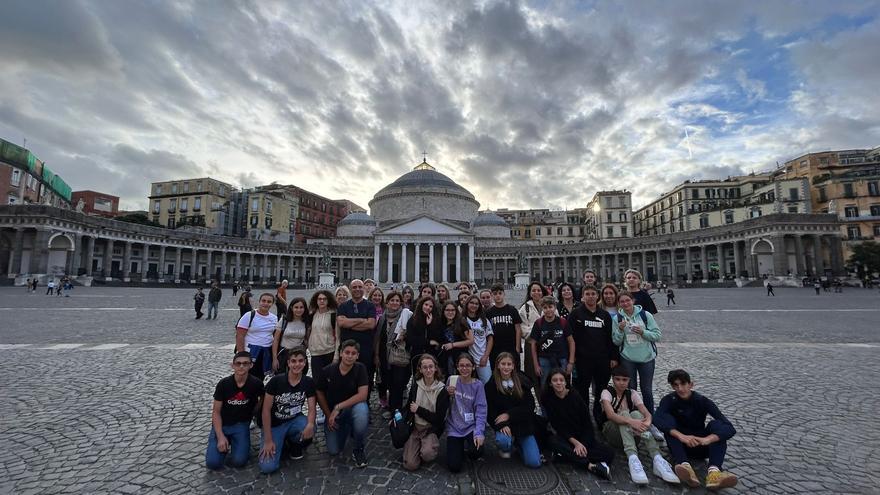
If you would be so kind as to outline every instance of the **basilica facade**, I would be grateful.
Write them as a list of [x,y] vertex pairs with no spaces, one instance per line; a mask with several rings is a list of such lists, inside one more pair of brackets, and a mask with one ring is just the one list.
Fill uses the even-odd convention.
[[336,237],[296,244],[212,235],[126,223],[45,205],[0,205],[0,270],[16,283],[35,277],[42,279],[69,274],[87,283],[94,279],[119,282],[182,283],[215,279],[226,283],[235,280],[271,284],[286,278],[294,284],[314,284],[320,272],[333,273],[339,284],[355,278],[372,278],[383,285],[428,282],[512,283],[516,273],[527,273],[534,279],[545,281],[578,281],[584,269],[594,269],[604,280],[619,280],[625,268],[638,268],[649,280],[706,281],[724,276],[748,280],[764,276],[836,276],[844,274],[839,223],[834,214],[772,214],[728,225],[672,234],[592,241],[560,245],[540,245],[534,240],[512,239],[509,225],[497,214],[479,210],[480,204],[470,192],[424,161],[376,193],[369,203],[370,213],[351,213],[337,224]]

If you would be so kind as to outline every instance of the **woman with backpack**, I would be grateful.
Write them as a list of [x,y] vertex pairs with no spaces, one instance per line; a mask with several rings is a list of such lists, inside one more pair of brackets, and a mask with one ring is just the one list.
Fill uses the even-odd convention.
[[259,304],[258,308],[242,315],[236,326],[236,351],[249,351],[253,362],[250,373],[261,380],[272,370],[272,352],[273,336],[277,322],[277,316],[269,311],[274,305],[274,295],[270,293],[262,293],[259,298]]
[[403,466],[409,471],[415,471],[422,463],[431,462],[437,458],[440,444],[439,439],[445,428],[446,417],[449,406],[450,399],[443,382],[443,374],[437,360],[429,354],[423,354],[419,359],[414,380],[409,392],[407,401],[409,414],[413,420],[413,424],[410,436],[403,448]]
[[[287,355],[286,351],[298,347],[306,347],[309,339],[309,317],[306,300],[300,296],[292,300],[282,315],[281,319],[277,322],[273,338],[272,351],[272,372],[277,374],[286,372]],[[308,374],[308,362],[303,373]]]
[[378,319],[377,328],[374,344],[374,361],[378,366],[380,382],[384,384],[388,394],[388,398],[382,416],[386,419],[390,418],[392,410],[403,410],[403,397],[412,372],[410,361],[410,354],[406,346],[405,337],[399,329],[404,328],[412,316],[412,312],[402,307],[402,294],[392,290],[387,294],[385,302],[385,310],[382,317]]
[[[645,406],[649,413],[654,414],[653,386],[652,386],[657,353],[656,348],[656,342],[660,341],[661,331],[651,313],[645,310],[639,305],[634,304],[634,297],[628,292],[621,292],[618,297],[618,313],[612,316],[612,340],[614,344],[620,346],[621,365],[629,374],[629,388],[633,390],[640,390]],[[663,439],[663,434],[652,424],[651,429],[652,436],[659,441]]]
[[600,478],[607,480],[611,479],[609,464],[613,461],[614,453],[610,448],[596,439],[592,424],[589,419],[590,413],[586,400],[575,390],[571,388],[563,370],[556,368],[548,373],[547,384],[541,397],[541,406],[555,433],[549,440],[554,455],[573,464],[585,467],[590,472]]
[[531,468],[538,468],[542,465],[541,454],[535,435],[535,402],[532,393],[532,382],[516,368],[513,355],[507,352],[503,352],[498,355],[491,380],[485,384],[485,392],[488,408],[488,420],[495,432],[495,441],[501,458],[510,458],[513,450],[514,442],[518,445],[524,464]]

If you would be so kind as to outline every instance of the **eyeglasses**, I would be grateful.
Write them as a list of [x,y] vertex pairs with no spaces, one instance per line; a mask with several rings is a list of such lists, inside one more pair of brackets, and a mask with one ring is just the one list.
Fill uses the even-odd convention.
[[463,364],[458,364],[458,368],[472,368],[473,366],[474,365],[467,363],[469,364],[465,364],[461,363]]
[[233,362],[234,366],[244,367],[245,366],[250,366],[252,363],[249,361],[245,361],[247,362]]

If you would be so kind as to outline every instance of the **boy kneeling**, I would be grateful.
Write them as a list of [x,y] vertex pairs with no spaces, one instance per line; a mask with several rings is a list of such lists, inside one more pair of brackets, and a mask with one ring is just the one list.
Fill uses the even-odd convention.
[[628,458],[629,471],[633,482],[640,485],[648,485],[648,479],[637,453],[637,439],[644,443],[652,458],[653,473],[667,482],[677,484],[681,482],[667,461],[662,457],[657,443],[650,431],[652,416],[645,406],[639,391],[629,389],[629,372],[621,366],[617,366],[611,372],[613,385],[602,391],[600,398],[603,412],[608,419],[602,426],[602,431],[609,444],[623,449]]
[[[728,440],[735,435],[735,429],[728,419],[723,415],[712,400],[694,391],[690,375],[685,370],[677,369],[669,372],[667,380],[674,391],[662,399],[655,413],[654,424],[663,432],[675,466],[675,471],[682,481],[692,487],[697,487],[701,484],[687,459],[709,459],[708,473],[706,479],[706,488],[712,490],[732,487],[737,484],[737,477],[733,474],[721,471]],[[707,414],[714,419],[706,423]]]

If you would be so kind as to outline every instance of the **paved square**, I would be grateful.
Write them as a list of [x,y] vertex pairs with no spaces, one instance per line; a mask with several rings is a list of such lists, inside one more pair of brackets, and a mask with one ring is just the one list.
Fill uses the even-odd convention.
[[[245,468],[213,473],[204,468],[205,443],[210,424],[211,395],[216,381],[227,373],[237,311],[227,288],[218,321],[193,320],[190,289],[77,288],[69,299],[26,293],[24,289],[0,288],[0,347],[3,351],[4,401],[0,423],[0,493],[471,493],[474,489],[473,471],[453,477],[438,462],[412,474],[403,470],[375,408],[368,445],[369,467],[354,470],[347,458],[331,461],[325,454],[322,433],[302,461],[284,461],[280,474],[261,476],[254,461],[260,435],[253,431],[252,461]],[[664,333],[657,364],[655,390],[658,396],[669,389],[663,381],[667,370],[680,366],[692,372],[698,389],[717,401],[739,432],[729,445],[726,468],[739,476],[742,482],[728,493],[877,493],[880,485],[880,430],[870,420],[880,408],[880,337],[878,331],[880,296],[877,291],[849,289],[842,294],[826,293],[816,296],[811,289],[778,288],[776,297],[767,297],[762,289],[677,289],[677,305],[667,309],[663,295],[654,296],[661,310],[658,321]],[[612,467],[614,481],[605,482],[563,464],[555,466],[571,493],[681,493],[687,489],[671,487],[652,477],[650,486],[639,490],[630,482],[626,466],[618,460]],[[508,294],[517,305],[523,294]]]

